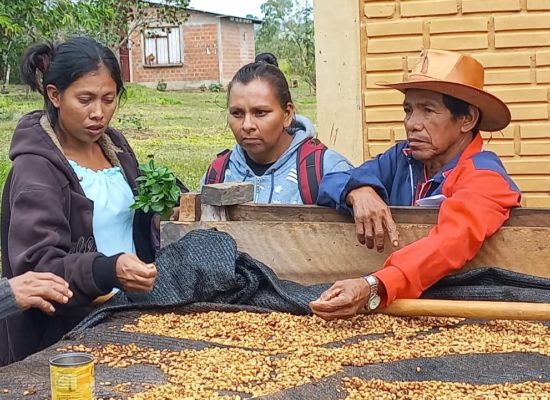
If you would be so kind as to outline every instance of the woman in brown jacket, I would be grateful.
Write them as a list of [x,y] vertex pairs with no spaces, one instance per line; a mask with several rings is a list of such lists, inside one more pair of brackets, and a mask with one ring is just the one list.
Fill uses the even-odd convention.
[[129,209],[135,192],[138,167],[136,157],[123,135],[108,126],[124,90],[122,78],[118,62],[111,50],[92,39],[77,37],[55,46],[37,43],[28,49],[22,60],[22,78],[31,88],[44,96],[45,110],[28,114],[18,122],[9,151],[12,167],[3,192],[1,232],[3,277],[12,278],[28,271],[51,272],[67,281],[74,296],[65,304],[55,304],[55,312],[47,313],[33,308],[8,318],[0,326],[0,365],[17,361],[56,342],[90,312],[94,299],[117,290],[144,292],[152,290],[156,274],[154,260],[156,231],[149,215]]

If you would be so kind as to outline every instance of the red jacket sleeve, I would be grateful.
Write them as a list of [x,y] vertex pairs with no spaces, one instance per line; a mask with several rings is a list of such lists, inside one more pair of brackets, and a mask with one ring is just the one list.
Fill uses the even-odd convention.
[[463,267],[466,262],[474,258],[480,249],[485,239],[494,234],[509,217],[510,209],[520,205],[520,194],[510,188],[509,184],[499,173],[489,170],[476,170],[470,159],[464,167],[453,171],[444,182],[443,193],[447,198],[440,207],[437,225],[433,227],[427,236],[391,254],[385,263],[383,269],[375,273],[385,287],[387,294],[386,304],[390,303],[396,298],[417,298],[429,287],[450,273]]

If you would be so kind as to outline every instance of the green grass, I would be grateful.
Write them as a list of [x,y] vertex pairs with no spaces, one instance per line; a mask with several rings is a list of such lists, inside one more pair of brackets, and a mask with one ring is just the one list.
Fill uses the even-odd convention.
[[[197,188],[201,177],[211,161],[218,152],[233,145],[234,139],[226,121],[226,93],[196,92],[162,92],[136,85],[127,85],[128,96],[126,101],[122,103],[110,124],[124,133],[134,150],[140,162],[145,162],[148,155],[154,155],[157,165],[167,165],[192,190]],[[42,96],[34,94],[27,95],[23,86],[11,86],[9,95],[0,94],[0,183],[2,188],[10,165],[8,151],[12,133],[20,117],[26,113],[43,107]],[[305,115],[315,123],[316,119],[316,102],[305,84],[301,84],[292,94],[299,114]]]

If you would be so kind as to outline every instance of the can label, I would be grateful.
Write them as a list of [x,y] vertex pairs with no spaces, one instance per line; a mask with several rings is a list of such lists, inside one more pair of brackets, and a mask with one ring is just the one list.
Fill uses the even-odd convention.
[[95,379],[94,378],[94,357],[85,353],[68,353],[51,358],[50,361],[50,373],[52,400],[93,400]]

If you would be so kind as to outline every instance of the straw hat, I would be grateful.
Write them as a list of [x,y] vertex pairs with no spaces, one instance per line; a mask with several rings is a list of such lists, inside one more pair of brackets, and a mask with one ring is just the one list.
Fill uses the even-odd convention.
[[497,97],[483,90],[484,80],[484,67],[472,57],[455,52],[441,50],[429,49],[422,52],[416,65],[403,83],[394,84],[380,83],[380,86],[390,87],[404,92],[408,89],[424,89],[448,95],[462,100],[480,109],[481,113],[480,130],[489,131],[497,131],[503,129],[509,124],[511,117],[508,107]]

